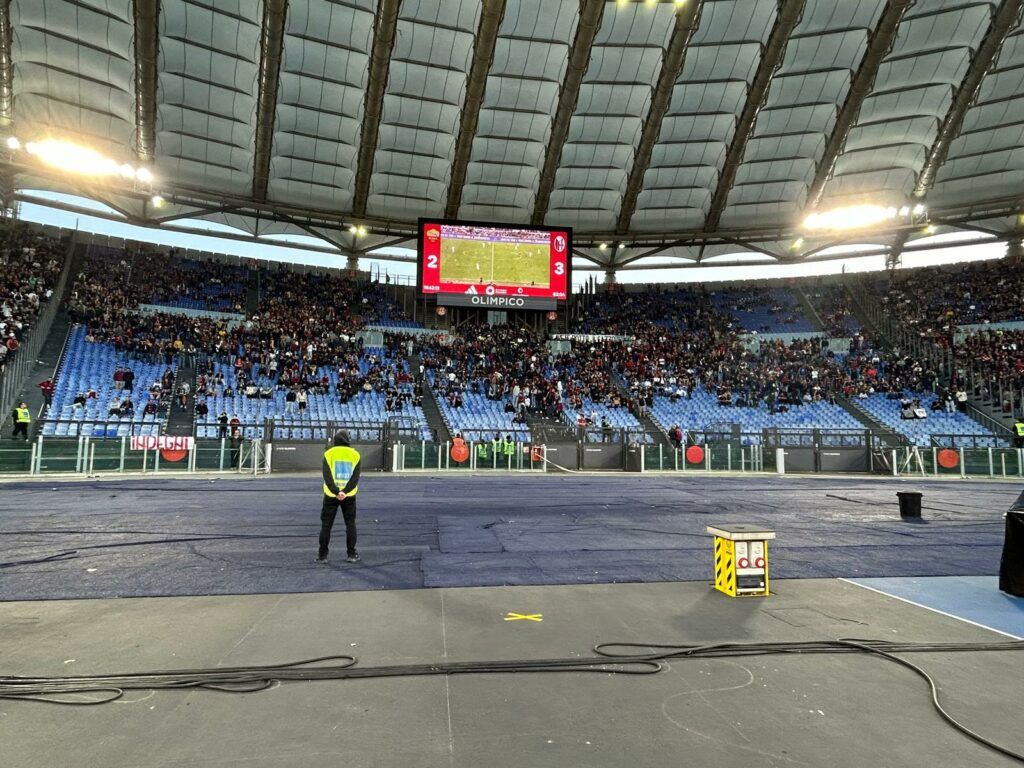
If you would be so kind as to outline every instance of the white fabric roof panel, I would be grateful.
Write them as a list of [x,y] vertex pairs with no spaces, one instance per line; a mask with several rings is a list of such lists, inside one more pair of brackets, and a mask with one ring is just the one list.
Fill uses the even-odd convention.
[[134,160],[134,60],[131,0],[12,0],[10,8],[12,35],[13,90],[18,130],[23,139],[55,137],[81,141],[122,161]]
[[[489,73],[467,171],[459,213],[463,218],[508,221],[528,221],[531,215],[561,83],[566,70],[568,53],[578,22],[578,7],[571,3],[550,4],[550,0],[508,0],[496,42],[493,62]],[[506,190],[495,179],[497,172],[511,187]]]
[[566,144],[563,149],[547,214],[547,223],[591,230],[611,230],[614,226],[633,159],[674,24],[675,10],[672,5],[659,5],[653,8],[642,4],[619,5],[609,4],[605,11],[605,19],[595,39],[588,68],[581,85],[576,110],[570,121]]
[[960,135],[952,142],[946,164],[939,171],[931,199],[939,203],[954,202],[966,193],[978,199],[990,198],[1008,190],[1024,189],[1024,60],[1024,25],[1018,25],[1005,42],[994,67],[983,82],[975,102],[967,112]]
[[[846,0],[839,4],[832,0],[808,0],[802,17],[787,45],[781,64],[771,84],[748,143],[721,221],[723,227],[772,224],[781,215],[787,223],[793,223],[803,209],[808,189],[814,178],[817,165],[847,95],[852,79],[866,52],[870,34],[884,8],[884,0]],[[815,137],[811,141],[803,142],[795,152],[783,155],[777,153],[775,140],[793,135]],[[766,179],[763,168],[769,161],[775,175]]]
[[373,215],[413,218],[423,215],[437,215],[443,211],[480,10],[479,0],[406,0],[401,6],[383,108],[374,167],[370,182],[368,212]]
[[[287,0],[271,137],[259,147],[270,151],[266,201],[348,220],[359,171],[369,173],[366,218],[408,223],[419,216],[440,214],[446,206],[481,12],[481,0],[402,0],[384,89],[372,168],[357,167],[379,0]],[[154,170],[160,192],[215,204],[229,196],[232,205],[252,197],[255,171],[269,158],[255,158],[265,0],[159,0]],[[808,0],[760,106],[721,215],[721,228],[761,230],[797,224],[857,72],[887,0]],[[994,19],[1002,0],[915,0],[906,12],[822,190],[822,208],[868,201],[902,205],[916,187],[938,133]],[[704,0],[646,168],[629,227],[636,234],[702,231],[777,16],[778,0]],[[25,142],[46,134],[78,140],[120,160],[134,163],[139,119],[133,0],[10,0],[14,133]],[[676,17],[687,4],[606,1],[559,159],[544,220],[605,238],[615,228]],[[506,0],[471,142],[458,215],[471,219],[526,222],[532,214],[581,9],[578,1]],[[1024,184],[1024,28],[1018,21],[986,76],[926,200],[932,208],[954,209],[991,202],[985,216],[1006,212]],[[256,219],[248,208],[233,217],[253,231]],[[261,228],[291,229],[260,214]],[[119,206],[138,208],[122,194]]]
[[256,0],[217,0],[209,3],[186,0],[163,0],[160,9],[155,168],[158,176],[236,194],[248,194],[252,187],[258,71],[260,52],[260,2]]
[[[702,225],[741,112],[776,15],[777,3],[772,0],[720,0],[704,3],[698,27],[685,54],[683,69],[674,89],[636,206],[630,227],[639,230],[696,228]],[[675,167],[685,172],[677,178],[675,190],[665,187],[658,171]],[[709,169],[714,169],[714,178],[709,178]]]
[[[953,2],[946,0],[917,0],[905,15],[892,50],[881,62],[873,93],[866,98],[857,122],[850,132],[845,151],[837,160],[833,174],[825,189],[822,206],[863,202],[901,203],[909,197],[951,103],[955,89],[959,86],[988,27],[996,1]],[[897,147],[906,147],[908,151],[892,151]]]
[[[373,0],[348,0],[343,4],[326,0],[290,0],[286,16],[267,196],[272,200],[327,206],[342,210],[351,209],[376,4]],[[315,176],[307,170],[311,164],[318,168]]]

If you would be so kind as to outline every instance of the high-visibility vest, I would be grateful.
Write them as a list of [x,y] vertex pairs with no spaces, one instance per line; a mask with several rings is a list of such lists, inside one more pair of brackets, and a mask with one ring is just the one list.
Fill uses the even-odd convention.
[[515,443],[511,441],[506,441],[504,445],[504,451],[505,455],[510,456],[514,455],[516,450]]
[[29,423],[31,419],[30,418],[30,412],[28,408],[22,408],[20,407],[16,409],[16,419],[18,423]]
[[498,439],[492,439],[491,444],[492,449],[496,454],[500,452],[502,444],[502,441]]
[[1015,427],[1016,435],[1019,437],[1024,437],[1024,422],[1016,422]]
[[[325,452],[324,456],[335,482],[339,489],[344,489],[360,460],[360,453],[349,446],[335,446],[330,448]],[[324,495],[335,496],[325,482],[323,486]],[[358,487],[348,492],[347,496],[355,496],[358,491]]]
[[487,444],[484,442],[479,442],[477,445],[477,454],[478,458],[482,459],[486,459],[488,457],[488,453]]

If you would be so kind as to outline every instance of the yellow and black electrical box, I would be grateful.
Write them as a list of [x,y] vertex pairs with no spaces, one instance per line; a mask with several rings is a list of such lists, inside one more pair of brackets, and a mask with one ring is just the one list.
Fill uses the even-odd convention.
[[708,526],[706,531],[714,536],[714,588],[730,596],[769,596],[768,541],[775,539],[775,533],[760,526],[744,524]]

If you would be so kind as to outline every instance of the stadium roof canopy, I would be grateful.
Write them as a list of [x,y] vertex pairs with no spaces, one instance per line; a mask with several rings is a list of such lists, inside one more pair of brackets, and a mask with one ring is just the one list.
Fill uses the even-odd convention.
[[[6,154],[7,186],[79,193],[106,202],[130,220],[166,223],[202,217],[256,234],[311,233],[357,255],[408,240],[421,215],[573,226],[578,255],[604,266],[671,259],[682,264],[740,251],[778,262],[821,257],[842,242],[873,243],[895,252],[922,234],[921,221],[901,221],[878,234],[812,237],[799,229],[807,212],[866,203],[896,207],[927,205],[933,232],[967,227],[1007,239],[1018,234],[1024,185],[1024,0],[231,0],[0,0],[0,126],[23,143],[51,136],[77,140],[120,162],[147,164],[157,181],[149,190],[45,171],[20,151]],[[167,201],[159,210],[147,202],[155,190]],[[354,224],[369,228],[365,238],[348,234]]]

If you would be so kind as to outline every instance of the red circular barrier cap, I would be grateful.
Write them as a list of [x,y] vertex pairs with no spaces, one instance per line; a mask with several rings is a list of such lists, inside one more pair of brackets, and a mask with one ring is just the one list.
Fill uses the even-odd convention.
[[172,463],[178,462],[184,459],[187,455],[189,451],[182,449],[165,449],[160,450],[161,458],[165,461]]
[[959,455],[957,451],[950,449],[944,449],[938,452],[937,457],[938,464],[943,468],[950,469],[957,467],[959,463]]
[[469,448],[463,443],[458,443],[453,445],[450,451],[451,459],[457,463],[464,463],[469,457]]
[[693,445],[686,449],[685,455],[687,462],[694,464],[698,464],[704,461],[705,454],[703,448],[698,445]]

